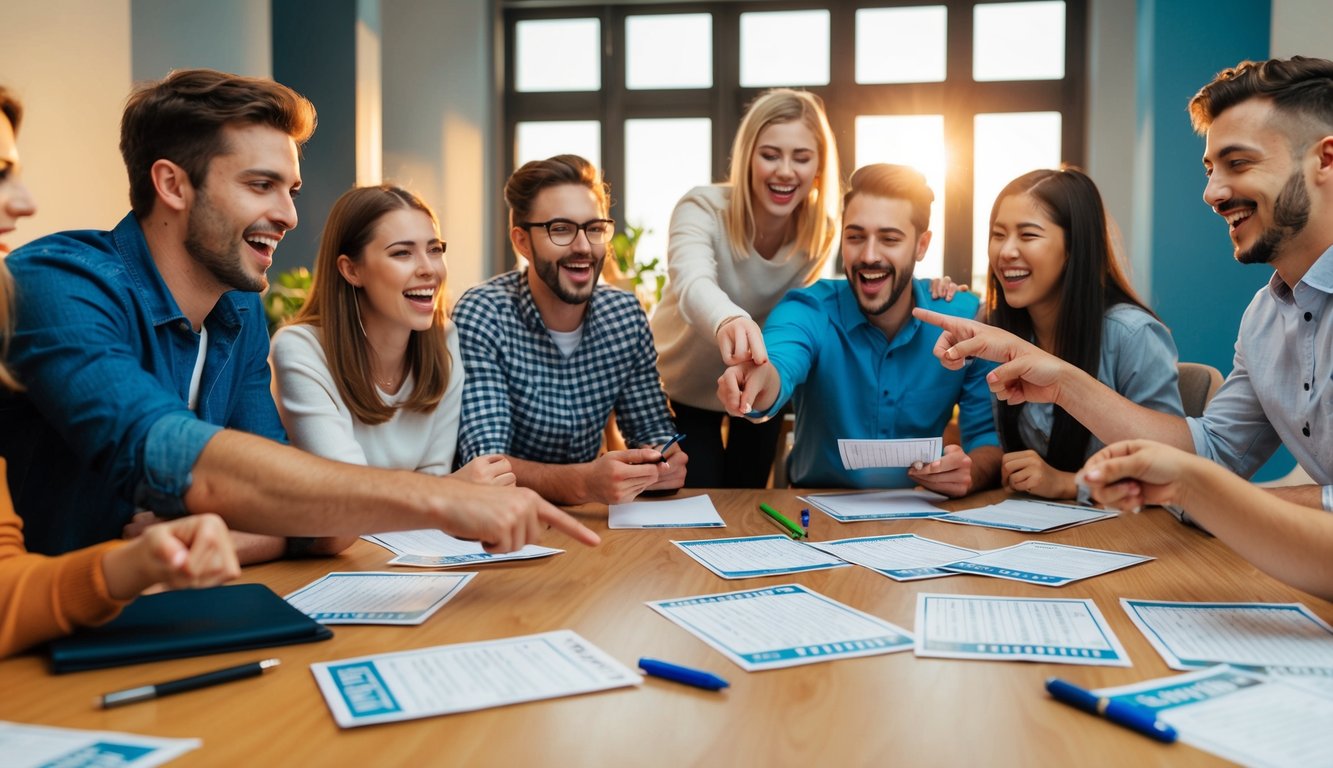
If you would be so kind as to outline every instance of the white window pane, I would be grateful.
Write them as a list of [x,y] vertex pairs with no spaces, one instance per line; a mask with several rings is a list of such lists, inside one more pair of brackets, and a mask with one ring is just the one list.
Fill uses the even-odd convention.
[[972,285],[979,293],[987,285],[989,226],[989,217],[996,196],[1005,185],[1022,174],[1041,168],[1058,168],[1061,162],[1061,114],[1057,112],[1036,112],[1030,113],[979,114],[975,116],[973,230],[973,270]]
[[1065,2],[1052,1],[990,4],[979,5],[974,8],[974,54],[973,77],[977,81],[1060,79],[1064,77],[1065,37]]
[[824,85],[829,83],[829,12],[825,10],[762,12],[742,13],[740,17],[740,80],[743,87],[763,87],[793,85]]
[[856,11],[856,82],[863,83],[943,82],[946,78],[946,46],[947,9],[943,6],[865,9]]
[[516,25],[515,86],[518,92],[564,91],[594,91],[600,89],[601,59],[600,21],[595,18],[534,20],[519,21]]
[[597,167],[601,168],[600,121],[535,121],[516,123],[515,148],[516,168],[529,161],[545,159],[560,154],[573,154],[581,156]]
[[915,266],[914,277],[936,277],[943,274],[943,256],[945,241],[944,203],[945,175],[947,160],[944,136],[944,124],[942,115],[906,115],[902,116],[858,116],[855,121],[856,168],[873,163],[890,163],[910,166],[922,173],[935,196],[930,213],[930,228],[934,234],[925,258]]
[[680,198],[693,187],[711,183],[711,120],[707,118],[681,118],[677,119],[631,119],[625,121],[625,177],[623,187],[623,222],[617,223],[622,228],[630,224],[648,229],[639,242],[635,257],[641,264],[657,256],[661,268],[665,270],[667,238],[671,214]]
[[712,15],[704,14],[651,15],[629,16],[626,20],[626,87],[631,89],[710,88],[712,84]]

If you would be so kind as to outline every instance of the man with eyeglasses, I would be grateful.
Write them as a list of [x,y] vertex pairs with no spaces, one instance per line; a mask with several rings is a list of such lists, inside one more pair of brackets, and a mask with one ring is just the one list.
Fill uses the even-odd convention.
[[[519,485],[532,488],[550,501],[566,504],[627,502],[648,490],[674,490],[684,485],[687,457],[677,442],[664,455],[658,451],[676,433],[656,367],[657,357],[646,315],[632,294],[597,284],[615,223],[607,218],[610,194],[597,169],[580,156],[562,155],[522,165],[508,180],[504,193],[510,209],[510,240],[528,266],[498,276],[466,292],[453,312],[466,373],[457,459],[460,465],[479,455],[502,453],[509,458]],[[630,449],[600,453],[603,430],[613,412]]]

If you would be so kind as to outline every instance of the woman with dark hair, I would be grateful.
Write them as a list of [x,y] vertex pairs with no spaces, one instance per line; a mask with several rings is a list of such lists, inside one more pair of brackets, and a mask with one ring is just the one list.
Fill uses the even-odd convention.
[[[436,216],[417,195],[393,185],[354,188],[340,197],[331,210],[321,240],[310,297],[293,322],[275,334],[270,355],[275,401],[292,444],[317,455],[348,463],[445,475],[452,470],[456,451],[464,373],[459,352],[456,328],[448,317],[445,299],[445,242],[440,238]],[[513,485],[515,479],[507,458],[482,455],[458,469],[457,477],[474,482]],[[355,541],[354,536],[316,541],[308,551],[312,554],[334,554]]]
[[[81,627],[103,623],[115,617],[123,606],[149,586],[162,583],[172,587],[210,586],[235,577],[240,571],[227,526],[215,514],[193,515],[150,527],[132,541],[110,541],[53,558],[26,552],[21,520],[15,513],[5,477],[6,461],[0,457],[0,658]],[[22,116],[21,104],[0,85],[0,238],[14,229],[19,219],[36,213],[34,200],[20,178],[16,136]],[[3,362],[12,325],[11,300],[13,289],[9,273],[0,259],[0,391],[21,389],[20,383]],[[0,242],[0,256],[10,249]]]
[[[1043,349],[1079,367],[1127,398],[1151,409],[1183,416],[1177,382],[1177,351],[1167,329],[1134,293],[1114,253],[1102,199],[1093,181],[1078,169],[1032,171],[1008,183],[997,196],[990,219],[989,323],[1033,342]],[[1067,413],[1051,404],[1026,403],[1016,406],[996,400],[997,425],[1005,452],[1001,478],[1008,488],[1048,498],[1075,498],[1074,472],[1103,445]]]

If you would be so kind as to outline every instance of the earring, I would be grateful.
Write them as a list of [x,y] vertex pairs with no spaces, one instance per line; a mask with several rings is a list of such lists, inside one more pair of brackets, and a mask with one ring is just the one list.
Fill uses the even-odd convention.
[[359,305],[359,301],[357,297],[358,289],[353,285],[353,295],[357,321],[363,336],[368,339],[361,316]]

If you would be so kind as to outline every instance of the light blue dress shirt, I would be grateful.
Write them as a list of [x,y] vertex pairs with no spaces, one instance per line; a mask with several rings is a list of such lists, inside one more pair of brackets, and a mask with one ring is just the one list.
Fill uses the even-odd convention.
[[[994,365],[974,360],[958,372],[944,368],[932,354],[941,329],[910,318],[891,340],[865,318],[846,280],[824,279],[806,288],[789,291],[765,322],[764,337],[769,356],[781,376],[780,395],[764,416],[771,417],[795,396],[795,445],[790,457],[789,474],[795,487],[887,488],[914,486],[903,468],[844,470],[837,440],[940,437],[957,404],[963,447],[967,452],[984,445],[998,445],[985,376]],[[931,299],[928,280],[913,280],[914,305],[957,317],[972,318],[977,314],[978,300],[974,294],[958,294],[951,302]]]

